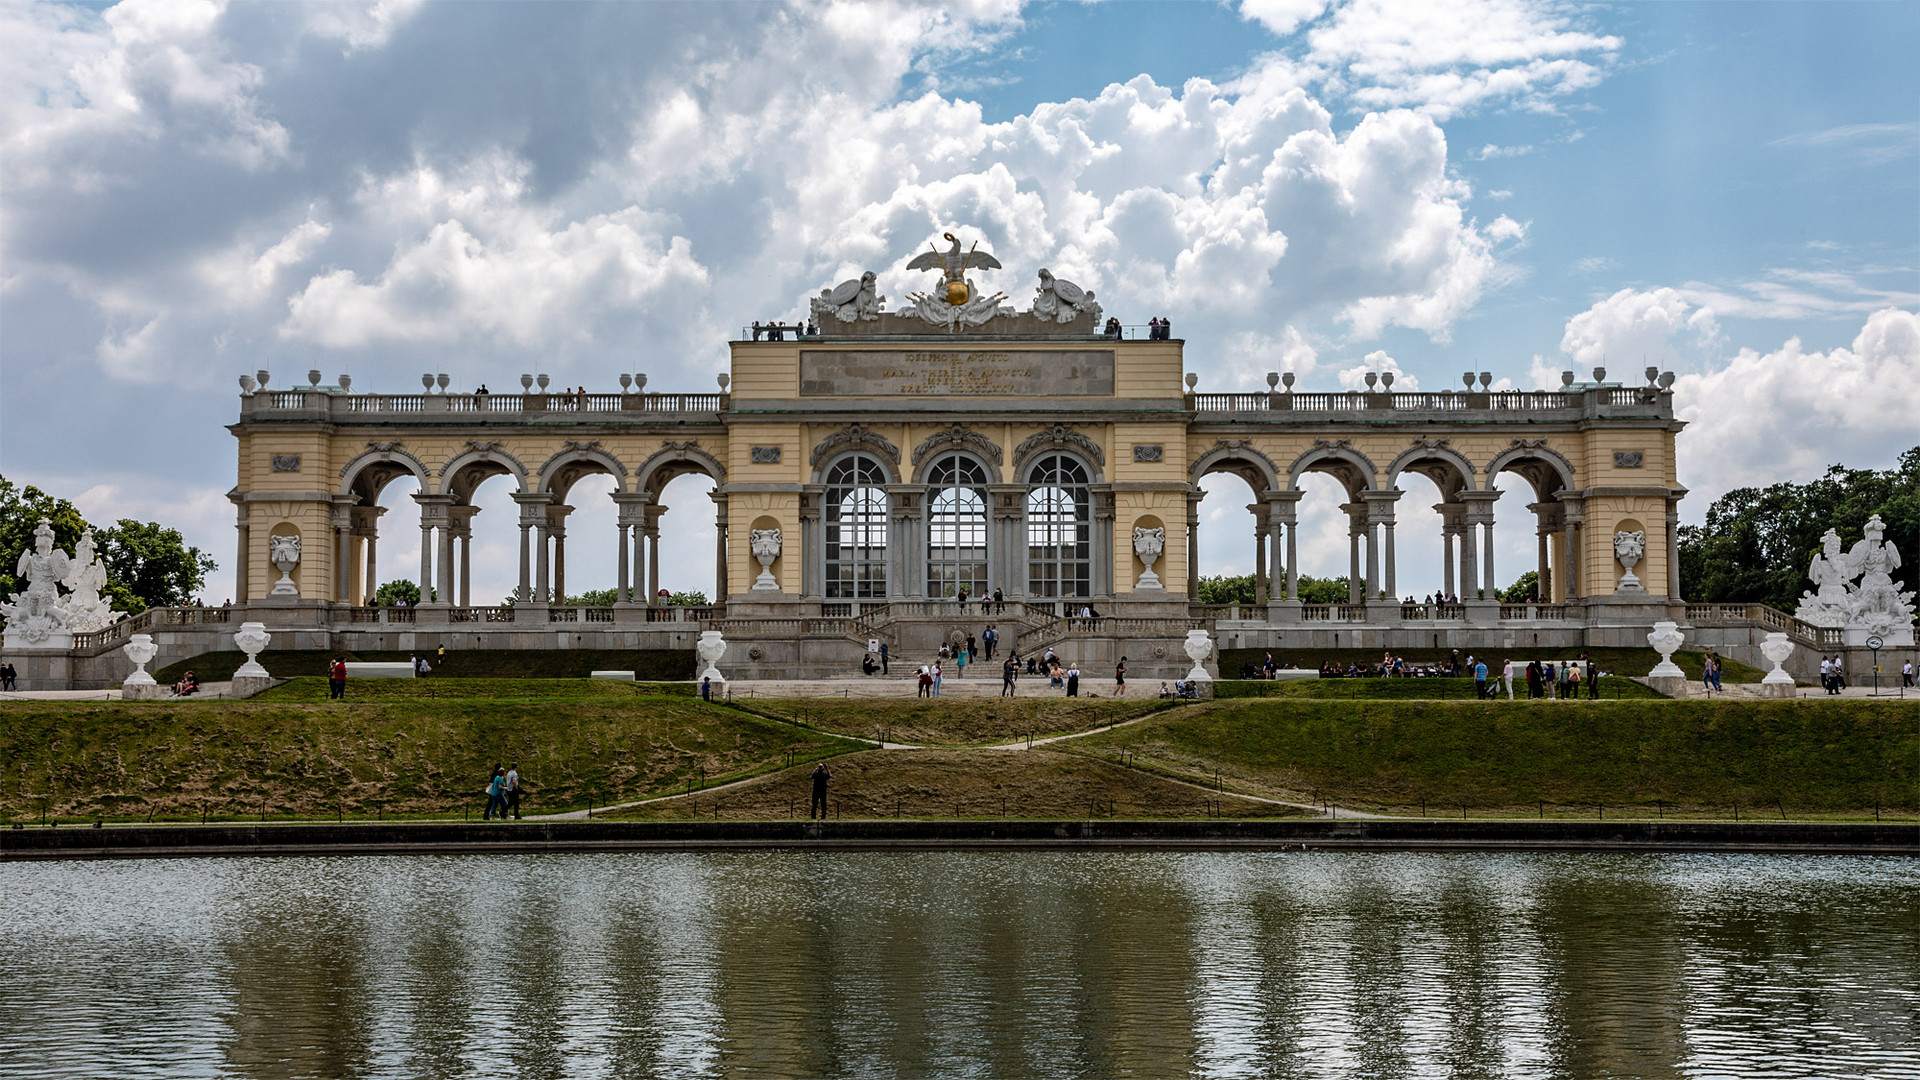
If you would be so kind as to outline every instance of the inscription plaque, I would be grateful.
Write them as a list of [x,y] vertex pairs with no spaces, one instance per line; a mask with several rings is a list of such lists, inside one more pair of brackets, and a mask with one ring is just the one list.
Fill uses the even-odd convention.
[[779,464],[782,459],[782,446],[751,446],[750,453],[750,461],[755,464]]
[[272,472],[301,472],[301,454],[274,454],[271,460]]
[[1618,468],[1640,468],[1644,466],[1644,451],[1614,451],[1614,465]]
[[1065,350],[1059,351],[934,348],[906,350],[802,350],[800,356],[800,394],[804,397],[874,397],[908,395],[1081,396],[1112,396],[1114,392],[1114,352],[1110,350]]
[[1141,463],[1163,461],[1164,450],[1162,445],[1133,444],[1133,461]]

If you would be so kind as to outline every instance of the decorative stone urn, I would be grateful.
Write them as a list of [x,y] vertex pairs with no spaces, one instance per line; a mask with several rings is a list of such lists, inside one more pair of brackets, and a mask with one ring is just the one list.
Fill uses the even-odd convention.
[[1629,593],[1644,591],[1639,578],[1632,571],[1645,554],[1645,530],[1615,532],[1613,545],[1616,557],[1624,569],[1616,588],[1616,592]]
[[1201,629],[1189,630],[1182,648],[1195,665],[1186,677],[1190,681],[1212,682],[1212,677],[1205,669],[1204,662],[1213,652],[1213,644],[1207,632]]
[[1671,654],[1684,643],[1684,635],[1673,621],[1658,621],[1647,637],[1649,644],[1662,655],[1661,662],[1650,671],[1647,682],[1650,687],[1669,697],[1685,697],[1688,690],[1688,681],[1683,671],[1671,661]]
[[750,531],[750,551],[762,568],[752,587],[752,591],[779,591],[779,586],[770,569],[771,565],[780,556],[782,545],[782,533],[779,528],[763,530],[756,529]]
[[725,653],[728,646],[719,630],[704,630],[695,646],[696,654],[706,666],[695,679],[711,679],[716,682],[725,682],[725,677],[717,667],[717,662]]
[[276,596],[299,596],[299,588],[290,576],[292,569],[299,564],[301,556],[301,538],[297,535],[273,535],[268,538],[270,562],[281,572],[281,576],[271,589],[269,595]]
[[257,661],[257,655],[265,650],[272,641],[262,622],[251,621],[243,623],[240,630],[233,635],[236,646],[247,654],[248,660],[235,673],[236,677],[249,677],[270,678],[268,671]]
[[145,670],[145,665],[153,660],[159,651],[149,634],[134,634],[121,651],[135,664],[135,670],[123,681],[122,696],[125,701],[158,697],[159,689],[153,676]]
[[1165,528],[1135,528],[1133,534],[1134,552],[1146,567],[1137,580],[1135,590],[1161,591],[1163,587],[1152,567],[1164,550]]
[[247,654],[247,661],[235,671],[233,679],[233,697],[247,697],[271,686],[271,677],[268,672],[257,660],[257,655],[268,647],[272,638],[261,622],[250,621],[242,623],[240,630],[233,635],[235,645]]
[[1760,646],[1761,653],[1774,665],[1762,680],[1761,693],[1763,697],[1796,697],[1795,680],[1783,669],[1783,664],[1793,653],[1795,647],[1785,632],[1768,633]]

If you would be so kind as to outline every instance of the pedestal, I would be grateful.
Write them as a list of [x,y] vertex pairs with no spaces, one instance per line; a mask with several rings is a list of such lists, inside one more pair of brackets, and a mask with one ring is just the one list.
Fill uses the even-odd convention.
[[169,691],[156,683],[150,682],[142,684],[130,683],[122,686],[122,700],[157,700],[165,697]]
[[1648,677],[1646,685],[1668,698],[1688,698],[1691,680],[1684,676],[1656,675]]
[[231,683],[231,697],[238,699],[251,697],[271,687],[275,681],[272,677],[244,675],[236,674]]
[[1789,681],[1784,683],[1763,682],[1760,686],[1759,691],[1760,696],[1764,698],[1795,698],[1798,693],[1798,688],[1793,682]]

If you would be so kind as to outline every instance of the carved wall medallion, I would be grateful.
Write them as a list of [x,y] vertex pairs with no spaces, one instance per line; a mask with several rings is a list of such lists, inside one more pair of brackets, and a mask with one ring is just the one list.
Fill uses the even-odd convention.
[[1353,449],[1350,439],[1331,440],[1327,439],[1316,439],[1313,444],[1312,449],[1343,450],[1349,450]]
[[810,462],[816,469],[825,461],[843,451],[857,449],[872,452],[882,457],[897,468],[900,463],[900,452],[897,446],[865,426],[856,423],[830,435],[815,446],[812,452]]
[[1434,450],[1450,448],[1450,439],[1444,438],[1435,439],[1429,438],[1414,438],[1411,442],[1412,447]]
[[749,648],[748,653],[749,658],[755,661],[759,661],[765,658],[764,650],[759,645],[754,645]]
[[666,450],[681,452],[700,449],[698,440],[686,440],[682,441],[662,440],[661,447]]
[[1544,448],[1549,440],[1545,438],[1532,439],[1516,438],[1510,443],[1510,448],[1529,449],[1537,449]]
[[1132,447],[1133,459],[1136,463],[1157,463],[1164,460],[1164,449],[1162,445],[1146,445],[1136,444]]
[[755,464],[779,464],[782,460],[782,447],[776,446],[752,446],[750,450],[750,461]]
[[301,454],[273,454],[271,464],[272,471],[278,473],[296,473],[301,471]]
[[368,449],[383,454],[390,454],[401,448],[403,443],[399,440],[384,442],[370,441],[366,444]]
[[490,441],[468,440],[465,445],[471,451],[482,453],[487,453],[499,450],[504,443],[497,440]]
[[581,452],[598,451],[602,449],[600,439],[586,441],[566,440],[563,445],[564,450]]
[[1615,451],[1613,457],[1615,468],[1644,468],[1644,451]]
[[991,462],[997,466],[1002,462],[1003,455],[1000,447],[987,437],[960,424],[955,424],[931,435],[915,448],[912,457],[913,465],[918,466],[933,453],[950,448],[964,450]]

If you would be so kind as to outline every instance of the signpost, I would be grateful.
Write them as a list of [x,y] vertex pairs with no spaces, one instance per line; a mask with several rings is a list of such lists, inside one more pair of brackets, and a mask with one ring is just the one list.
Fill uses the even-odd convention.
[[1872,696],[1879,696],[1878,687],[1878,679],[1880,668],[1878,661],[1878,653],[1884,644],[1883,639],[1877,635],[1867,637],[1865,643],[1872,654],[1872,659],[1874,678]]

